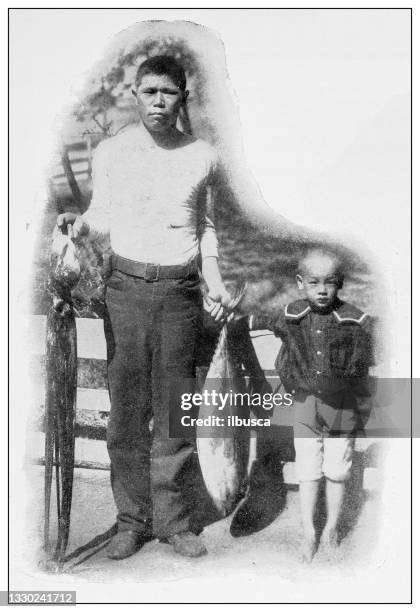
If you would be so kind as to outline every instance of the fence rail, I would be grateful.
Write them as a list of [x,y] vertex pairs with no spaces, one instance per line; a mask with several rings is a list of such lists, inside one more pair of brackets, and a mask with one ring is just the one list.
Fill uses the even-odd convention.
[[[83,140],[65,144],[61,152],[68,158],[73,175],[78,181],[81,187],[90,183],[92,174],[92,153],[98,142],[104,138],[104,134],[86,134]],[[65,191],[71,192],[66,173],[61,159],[57,155],[57,159],[53,165],[51,177],[52,188],[60,192]]]
[[[110,466],[104,438],[110,407],[109,396],[101,375],[101,382],[92,380],[89,387],[77,387],[77,411],[76,466],[105,469]],[[31,427],[27,437],[27,457],[30,462],[42,462],[44,454],[44,437],[41,424],[44,411],[45,390],[41,366],[45,353],[46,315],[32,315],[27,322],[26,328],[27,332],[26,336],[27,344],[30,348],[32,363],[36,362],[33,399],[34,412],[37,416],[38,427]],[[106,346],[102,320],[76,318],[79,369],[92,366],[93,370],[99,366],[105,367],[106,355]],[[269,381],[275,378],[275,373],[272,368],[275,358],[282,342],[270,332],[255,331],[250,333],[258,359]],[[292,408],[283,406],[275,421],[278,427],[292,428]],[[365,470],[365,488],[376,488],[378,479],[376,467],[367,466]],[[293,462],[288,462],[285,467],[285,481],[289,484],[296,484]],[[357,441],[358,449],[362,451],[375,441],[371,439],[364,441]],[[255,458],[256,448],[254,434],[251,446],[251,456]]]

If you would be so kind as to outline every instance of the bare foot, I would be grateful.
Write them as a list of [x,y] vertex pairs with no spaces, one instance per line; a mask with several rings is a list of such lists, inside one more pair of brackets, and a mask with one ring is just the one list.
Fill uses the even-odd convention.
[[338,535],[336,529],[331,529],[325,528],[323,533],[322,536],[321,541],[322,545],[326,547],[331,550],[335,550],[339,547],[338,540]]
[[302,547],[302,555],[303,561],[307,563],[311,563],[316,551],[317,546],[316,545],[316,538],[314,534],[310,536],[305,536]]

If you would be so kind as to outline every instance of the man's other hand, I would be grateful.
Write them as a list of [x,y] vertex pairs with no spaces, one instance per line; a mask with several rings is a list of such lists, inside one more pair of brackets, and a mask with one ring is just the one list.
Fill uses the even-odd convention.
[[71,225],[73,229],[73,234],[72,238],[75,239],[87,233],[88,231],[87,227],[83,220],[82,216],[74,213],[68,212],[60,214],[57,218],[57,224],[58,228],[63,232],[61,233],[67,234],[67,226]]

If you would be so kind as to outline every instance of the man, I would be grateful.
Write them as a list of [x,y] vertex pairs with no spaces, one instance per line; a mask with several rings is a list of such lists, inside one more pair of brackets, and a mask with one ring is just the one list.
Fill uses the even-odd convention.
[[[198,268],[199,259],[203,277],[207,285],[212,317],[219,321],[231,299],[223,284],[218,266],[217,237],[210,215],[211,195],[217,172],[217,156],[209,144],[179,131],[176,125],[179,112],[188,97],[184,70],[172,57],[156,56],[145,61],[138,69],[134,91],[141,121],[100,144],[95,152],[93,167],[93,197],[88,212],[81,216],[66,213],[58,217],[58,226],[63,228],[72,223],[75,237],[90,232],[110,233],[112,255],[112,272],[106,287],[106,303],[109,319],[105,321],[108,357],[108,373],[111,407],[107,436],[107,444],[111,462],[111,482],[117,510],[118,532],[108,547],[108,557],[115,559],[125,558],[141,548],[153,535],[172,544],[177,553],[194,557],[207,552],[199,538],[189,530],[189,515],[182,496],[182,475],[188,467],[194,449],[191,440],[169,438],[168,421],[171,379],[192,379],[195,368],[195,353],[202,306]],[[153,416],[153,434],[148,428]]]

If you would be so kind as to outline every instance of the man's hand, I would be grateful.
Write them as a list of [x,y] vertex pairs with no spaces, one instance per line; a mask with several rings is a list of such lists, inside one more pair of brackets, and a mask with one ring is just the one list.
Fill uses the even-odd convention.
[[204,299],[205,301],[205,308],[216,321],[221,321],[226,317],[232,298],[226,289],[223,282],[218,265],[218,261],[216,257],[204,257],[202,264],[202,273],[208,289],[208,291]]
[[76,215],[75,213],[67,212],[66,213],[60,214],[57,218],[57,226],[63,233],[67,233],[67,226],[71,224],[73,231],[73,239],[77,239],[78,237],[88,233],[88,229],[81,215]]
[[207,296],[212,302],[216,302],[220,303],[223,307],[229,308],[229,305],[232,301],[232,297],[223,284],[218,285],[220,286],[209,287],[209,290]]
[[208,292],[204,297],[204,308],[212,317],[216,322],[224,322],[224,320],[230,321],[234,313],[230,312],[230,305],[232,302],[232,297],[223,285],[216,287],[210,288]]
[[224,311],[223,307],[220,302],[214,301],[205,294],[203,304],[204,308],[211,316],[214,320],[218,322],[222,321],[224,315]]

